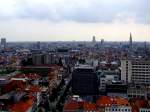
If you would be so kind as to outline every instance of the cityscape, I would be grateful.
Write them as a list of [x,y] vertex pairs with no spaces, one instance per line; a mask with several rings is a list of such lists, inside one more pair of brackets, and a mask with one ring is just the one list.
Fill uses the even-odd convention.
[[85,41],[81,42],[77,41],[59,42],[7,42],[6,38],[1,38],[0,65],[1,69],[0,74],[0,111],[21,112],[149,112],[150,110],[150,42],[134,42],[131,32],[129,35],[129,41],[125,42],[109,42],[102,39],[100,41],[96,41],[96,36],[91,37],[91,41]]
[[0,112],[150,112],[150,12],[150,0],[0,0]]

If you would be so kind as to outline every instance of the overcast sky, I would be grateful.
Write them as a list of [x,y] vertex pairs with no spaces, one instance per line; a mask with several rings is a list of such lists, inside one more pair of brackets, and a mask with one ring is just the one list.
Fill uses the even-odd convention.
[[104,40],[117,41],[125,41],[129,39],[129,33],[132,32],[133,40],[140,41],[150,41],[150,10],[149,3],[150,5],[150,0],[0,0],[0,37],[5,37],[9,41],[64,41],[81,40],[85,41],[92,40],[92,36],[95,35],[97,40],[100,40],[102,37]]

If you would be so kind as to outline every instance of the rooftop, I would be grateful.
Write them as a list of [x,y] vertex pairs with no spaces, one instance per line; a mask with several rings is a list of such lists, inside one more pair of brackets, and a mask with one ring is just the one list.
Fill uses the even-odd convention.
[[96,111],[97,109],[97,107],[95,103],[85,102],[84,105],[84,111]]
[[67,102],[64,106],[64,110],[69,112],[70,111],[74,111],[79,109],[79,105],[77,101],[69,101],[71,102]]
[[13,112],[26,112],[33,106],[34,102],[34,98],[30,96],[29,99],[30,100],[24,101],[20,101],[10,106],[10,110]]
[[115,105],[120,106],[126,106],[130,105],[128,101],[128,99],[117,97],[115,97],[103,96],[99,98],[96,103],[98,106],[102,107]]
[[73,99],[73,98],[67,102],[66,103],[64,107],[64,110],[68,112],[73,111],[81,110],[88,111],[96,111],[100,108],[112,106],[130,106],[129,101],[128,103],[128,99],[117,97],[115,97],[103,96],[99,98],[96,103],[88,102],[82,100],[78,100],[78,97],[77,99]]

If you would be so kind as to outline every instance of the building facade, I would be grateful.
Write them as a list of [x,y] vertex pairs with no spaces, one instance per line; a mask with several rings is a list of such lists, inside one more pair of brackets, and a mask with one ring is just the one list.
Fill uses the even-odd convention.
[[55,56],[57,55],[52,54],[36,54],[32,55],[32,61],[34,65],[49,65],[53,64],[58,63],[59,59],[59,58]]
[[96,73],[95,72],[93,67],[89,66],[82,66],[78,67],[75,67],[75,68],[72,74],[72,90],[73,94],[80,95],[94,95],[98,94],[98,78]]
[[100,83],[99,90],[103,92],[106,91],[106,85],[108,82],[115,81],[119,81],[119,77],[120,73],[118,70],[114,71],[115,70],[102,70],[104,71],[99,70],[98,72],[99,80]]
[[127,83],[143,84],[150,85],[150,60],[140,59],[123,59],[125,60],[121,60],[121,80],[122,80]]

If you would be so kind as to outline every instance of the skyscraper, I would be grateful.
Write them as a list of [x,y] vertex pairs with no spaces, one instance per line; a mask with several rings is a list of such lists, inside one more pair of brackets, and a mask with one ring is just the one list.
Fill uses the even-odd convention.
[[96,41],[96,37],[94,35],[93,38],[92,42],[95,43]]
[[1,46],[2,48],[6,48],[6,38],[1,38]]
[[132,34],[130,32],[129,44],[130,51],[132,48]]
[[39,40],[36,44],[36,48],[39,50],[41,50],[41,42]]
[[101,39],[101,45],[105,44],[104,43],[104,39]]

